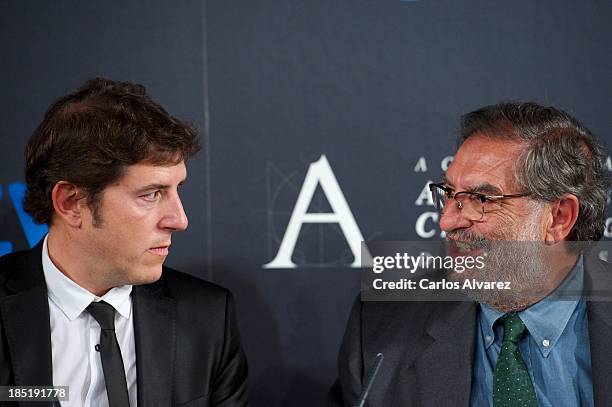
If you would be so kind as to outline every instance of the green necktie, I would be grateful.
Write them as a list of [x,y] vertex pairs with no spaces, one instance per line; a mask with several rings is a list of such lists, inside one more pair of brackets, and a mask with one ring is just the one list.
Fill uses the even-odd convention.
[[528,332],[524,324],[517,313],[510,313],[504,315],[501,319],[504,325],[504,337],[500,353],[494,370],[493,381],[493,403],[494,407],[537,407],[538,403],[530,377],[525,364],[521,356],[518,343]]

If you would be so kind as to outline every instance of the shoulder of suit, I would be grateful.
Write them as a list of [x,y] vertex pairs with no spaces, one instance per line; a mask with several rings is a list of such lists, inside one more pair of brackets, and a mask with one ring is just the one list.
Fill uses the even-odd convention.
[[428,314],[436,308],[448,306],[452,302],[430,301],[362,301],[362,313],[371,314],[372,316],[384,314],[403,316],[406,314]]
[[0,282],[6,280],[11,273],[11,272],[15,270],[15,265],[24,260],[31,250],[23,250],[14,252],[0,256]]
[[18,251],[9,253],[2,256],[0,256],[0,267],[11,263],[26,255],[29,251],[30,250],[24,250],[22,251]]
[[226,298],[230,293],[228,289],[219,285],[180,271],[164,266],[160,281],[164,283],[169,289],[182,295],[190,293],[201,295]]
[[611,272],[612,272],[612,263],[609,262],[601,259],[599,258],[596,259],[598,265],[604,268],[606,271]]
[[[394,332],[403,332],[406,328],[415,334],[420,334],[425,328],[426,324],[434,318],[438,318],[442,315],[450,314],[454,309],[463,303],[446,301],[389,301],[383,302],[365,301],[361,303],[359,318],[360,322],[365,334],[369,333],[374,336],[383,334],[390,335]],[[462,304],[474,306],[474,302],[467,302]]]

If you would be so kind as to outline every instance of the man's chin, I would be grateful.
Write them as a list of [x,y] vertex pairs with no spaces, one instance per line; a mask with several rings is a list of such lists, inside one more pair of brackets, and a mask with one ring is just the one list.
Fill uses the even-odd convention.
[[[487,273],[480,270],[474,270],[472,269],[459,273],[452,270],[448,275],[449,280],[457,282],[463,287],[466,280],[471,281],[470,288],[464,289],[463,292],[467,298],[473,301],[486,304],[494,308],[504,312],[519,311],[526,308],[534,303],[534,299],[540,298],[544,295],[541,287],[536,284],[526,286],[520,282],[510,280],[506,278],[490,277],[491,273]],[[508,283],[508,289],[504,285],[499,288],[492,288],[482,289],[476,288],[479,283],[498,283],[496,282]]]
[[160,279],[162,274],[162,265],[149,269],[140,273],[136,276],[134,276],[130,283],[132,285],[141,285],[154,283]]

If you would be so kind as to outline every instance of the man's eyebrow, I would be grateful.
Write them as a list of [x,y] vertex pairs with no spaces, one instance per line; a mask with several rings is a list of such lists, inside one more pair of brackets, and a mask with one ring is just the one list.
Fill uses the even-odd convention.
[[446,176],[446,173],[443,173],[442,176],[442,183],[450,187],[453,187],[453,184],[449,182]]
[[481,184],[476,184],[471,186],[466,189],[466,191],[473,192],[488,194],[497,195],[502,195],[503,193],[501,189],[494,185],[489,183],[479,183]]
[[165,190],[170,188],[170,185],[165,184],[153,183],[136,189],[136,193],[143,193],[147,191],[158,190]]
[[[143,193],[148,191],[159,190],[166,190],[171,188],[171,185],[167,184],[156,183],[152,183],[145,186],[141,187],[136,190],[136,193]],[[184,178],[186,179],[181,180],[178,184],[179,187],[185,184],[188,178]]]
[[[463,191],[469,192],[473,192],[485,194],[498,195],[502,195],[503,193],[501,189],[494,185],[487,182],[483,182],[469,186]],[[454,187],[452,183],[448,181],[445,172],[442,176],[442,182],[446,185],[454,189]]]

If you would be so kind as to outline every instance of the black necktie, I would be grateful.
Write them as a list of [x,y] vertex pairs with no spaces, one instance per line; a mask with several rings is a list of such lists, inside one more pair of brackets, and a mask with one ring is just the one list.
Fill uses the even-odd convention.
[[101,354],[101,358],[108,399],[110,407],[129,407],[129,399],[126,378],[121,353],[115,332],[114,317],[115,311],[113,307],[104,301],[93,302],[87,307],[87,311],[95,318],[100,325],[101,329],[99,349]]

